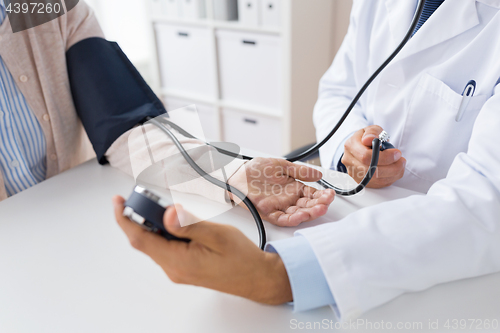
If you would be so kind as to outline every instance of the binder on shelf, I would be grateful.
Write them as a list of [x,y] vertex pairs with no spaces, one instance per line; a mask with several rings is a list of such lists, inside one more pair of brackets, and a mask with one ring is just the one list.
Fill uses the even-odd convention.
[[151,13],[154,15],[164,15],[163,0],[150,0]]
[[213,11],[214,11],[213,15],[215,20],[228,21],[238,21],[238,0],[213,0]]
[[180,1],[180,11],[182,14],[183,18],[190,19],[197,19],[206,18],[206,1],[204,0],[177,0]]
[[159,0],[163,2],[163,9],[165,14],[168,18],[172,18],[174,19],[178,18],[182,16],[180,0]]
[[260,0],[260,12],[261,22],[262,26],[267,27],[279,27],[281,24],[281,0]]
[[238,5],[239,21],[242,25],[249,26],[256,26],[260,25],[260,12],[259,8],[260,2],[259,0],[238,0]]

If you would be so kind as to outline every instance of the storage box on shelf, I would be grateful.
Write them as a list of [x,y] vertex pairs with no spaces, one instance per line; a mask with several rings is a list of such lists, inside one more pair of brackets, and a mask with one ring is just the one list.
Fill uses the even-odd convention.
[[239,21],[242,25],[251,26],[260,26],[260,17],[259,6],[260,0],[238,0]]
[[161,1],[162,3],[162,10],[157,12],[153,12],[154,15],[165,15],[166,17],[173,18],[177,18],[181,17],[181,9],[180,0],[151,0],[154,1]]
[[162,15],[166,14],[164,6],[164,1],[162,0],[150,0],[151,6],[151,11],[157,15]]
[[237,0],[213,0],[213,17],[215,20],[228,21],[234,21],[238,20],[238,7]]
[[282,11],[281,6],[281,0],[260,0],[260,4],[259,8],[260,14],[261,19],[260,19],[262,26],[267,27],[276,27],[280,26],[281,22],[281,15]]
[[183,17],[187,19],[201,19],[206,17],[206,1],[204,0],[177,0],[180,1],[180,12],[182,16]]
[[[168,7],[160,14],[152,12],[152,23],[155,29],[158,61],[161,75],[161,91],[168,109],[173,109],[193,103],[197,105],[203,129],[209,139],[233,142],[243,147],[275,155],[281,155],[315,140],[312,112],[316,100],[319,80],[331,63],[335,46],[340,44],[341,40],[335,40],[334,22],[337,8],[335,1],[318,0],[206,0],[206,19],[172,19],[168,12]],[[228,5],[239,5],[239,22],[225,22],[214,19],[220,3]],[[188,0],[159,0],[171,2]]]
[[262,34],[223,30],[218,30],[217,34],[221,95],[223,101],[265,107],[281,110],[282,102],[282,89],[283,69],[281,37]]
[[160,63],[161,79],[163,88],[174,92],[176,91],[187,92],[201,96],[206,99],[210,99],[215,100],[217,96],[215,72],[213,68],[215,61],[211,31],[207,28],[160,23],[156,25],[157,46]]

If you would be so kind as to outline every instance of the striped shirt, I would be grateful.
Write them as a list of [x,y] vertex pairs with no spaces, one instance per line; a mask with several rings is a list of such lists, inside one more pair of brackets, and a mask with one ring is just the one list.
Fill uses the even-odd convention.
[[[3,174],[7,195],[11,196],[35,185],[46,178],[46,141],[40,125],[38,121],[1,57],[0,58],[0,170]],[[4,2],[0,0],[0,25],[6,19],[6,12]]]
[[426,0],[422,13],[422,14],[413,33],[413,35],[417,32],[430,17],[442,4],[445,0]]

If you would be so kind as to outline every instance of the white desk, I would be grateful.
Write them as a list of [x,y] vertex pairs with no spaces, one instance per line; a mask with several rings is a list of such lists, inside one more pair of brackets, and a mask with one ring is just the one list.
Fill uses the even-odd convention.
[[[129,195],[134,184],[129,177],[109,167],[100,167],[94,160],[58,176],[0,203],[0,333],[18,332],[49,333],[102,332],[282,332],[295,331],[292,323],[320,322],[325,319],[335,321],[333,313],[327,307],[304,313],[293,313],[288,305],[274,307],[261,305],[236,297],[196,287],[174,285],[148,257],[132,249],[113,218],[111,198],[114,194]],[[447,319],[492,319],[500,317],[500,274],[441,285],[424,292],[405,295],[365,315],[362,319],[373,322],[423,322],[425,332],[429,321],[439,320],[441,331],[450,332],[442,327]],[[408,191],[395,188],[369,192],[351,199],[337,198],[331,208],[329,214],[313,224],[338,219],[359,208],[387,200],[410,195]],[[252,239],[257,240],[257,233],[253,221],[247,212],[239,208],[216,218],[218,222],[235,224]],[[283,229],[266,224],[269,239],[274,240],[292,235],[295,228]]]

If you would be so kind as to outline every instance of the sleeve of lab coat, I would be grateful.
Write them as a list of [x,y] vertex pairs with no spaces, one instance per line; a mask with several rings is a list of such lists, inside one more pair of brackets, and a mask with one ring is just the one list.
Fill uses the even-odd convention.
[[299,236],[266,243],[265,252],[276,253],[281,257],[286,269],[292,291],[294,312],[298,312],[305,311],[324,306],[329,305],[335,309],[335,302],[317,258],[310,245],[304,237]]
[[[316,130],[317,142],[322,141],[335,126],[363,84],[366,74],[356,75],[353,64],[356,56],[356,41],[358,37],[358,13],[362,8],[363,4],[355,0],[353,7],[348,32],[334,60],[332,65],[321,79],[319,87],[319,97],[315,106],[313,118]],[[322,166],[327,169],[331,168],[332,164],[336,167],[338,161],[334,161],[334,156],[338,157],[342,156],[344,147],[342,143],[356,131],[369,125],[363,113],[362,105],[363,98],[351,112],[341,128],[320,150],[320,157]]]
[[478,276],[500,271],[500,151],[498,147],[498,129],[500,125],[500,86],[497,86],[495,94],[487,101],[476,120],[467,153],[457,155],[446,178],[435,183],[425,196],[415,196],[362,209],[338,222],[303,230],[299,233],[308,239],[320,263],[334,297],[343,320],[348,320],[389,301],[406,292],[420,291],[441,283]]

